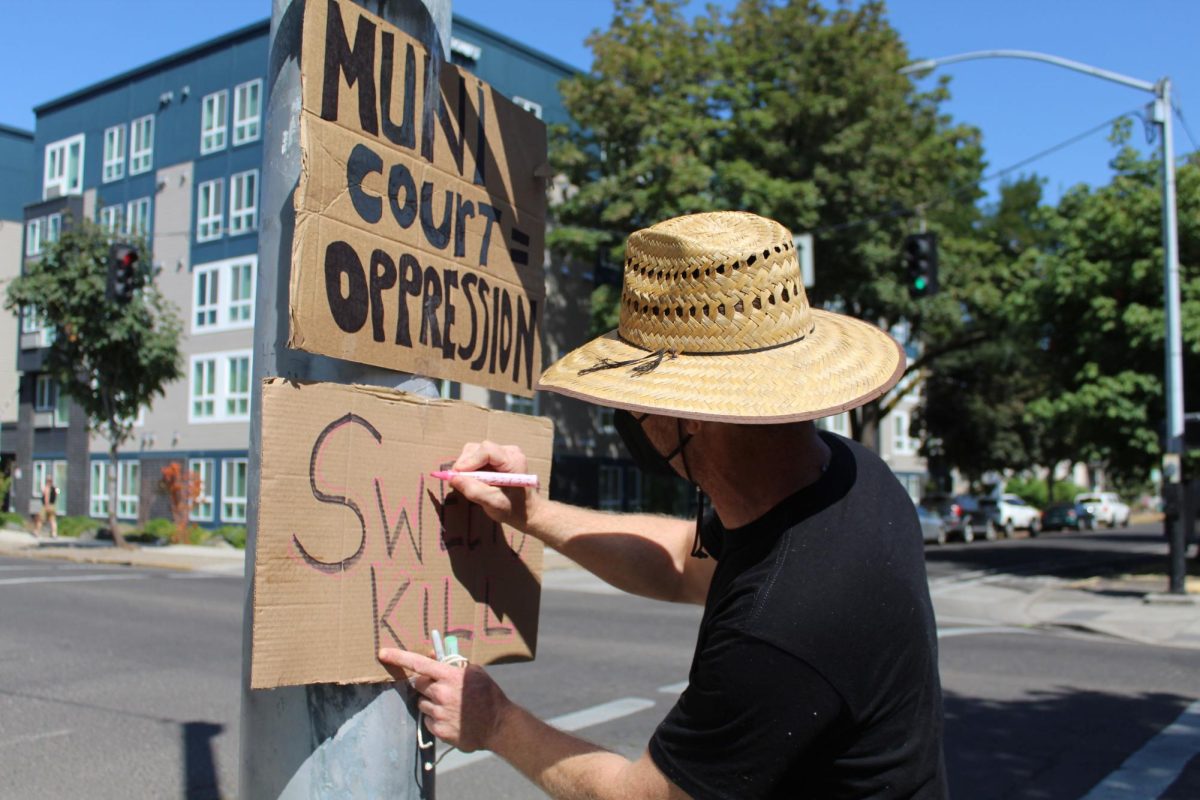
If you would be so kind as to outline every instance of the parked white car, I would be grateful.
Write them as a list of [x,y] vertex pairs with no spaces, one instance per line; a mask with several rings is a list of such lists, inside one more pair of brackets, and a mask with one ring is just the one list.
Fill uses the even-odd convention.
[[1027,530],[1034,536],[1040,531],[1041,514],[1037,508],[1027,503],[1021,498],[1014,494],[1002,494],[997,503],[996,519],[998,526],[1010,537],[1015,529]]
[[1076,495],[1074,500],[1077,505],[1082,505],[1088,512],[1092,514],[1096,525],[1104,524],[1111,528],[1119,525],[1128,526],[1130,520],[1131,510],[1129,506],[1122,502],[1117,494],[1112,492],[1094,492]]

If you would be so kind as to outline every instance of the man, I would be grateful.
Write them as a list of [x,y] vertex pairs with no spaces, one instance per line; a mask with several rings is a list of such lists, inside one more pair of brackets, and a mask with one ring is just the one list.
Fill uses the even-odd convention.
[[58,498],[58,487],[54,484],[53,477],[48,475],[45,479],[41,494],[42,506],[35,528],[35,536],[40,537],[43,525],[49,524],[51,538],[57,538],[57,510],[56,505]]
[[[379,658],[423,696],[418,704],[434,734],[464,750],[491,749],[557,798],[940,798],[946,796],[935,626],[927,588],[920,530],[912,502],[881,459],[855,443],[817,430],[811,420],[867,403],[893,386],[904,367],[903,353],[891,338],[864,322],[808,307],[790,234],[778,224],[751,214],[724,212],[672,219],[629,237],[618,329],[563,357],[542,376],[539,387],[617,408],[617,425],[635,458],[648,467],[668,466],[708,495],[714,511],[702,524],[642,515],[612,515],[552,502],[529,490],[502,489],[458,476],[452,487],[495,519],[532,534],[617,587],[639,595],[705,606],[687,688],[653,735],[646,752],[634,762],[553,729],[511,702],[480,667],[460,670],[411,652],[383,650]],[[485,442],[466,445],[454,468],[525,471],[520,450]]]

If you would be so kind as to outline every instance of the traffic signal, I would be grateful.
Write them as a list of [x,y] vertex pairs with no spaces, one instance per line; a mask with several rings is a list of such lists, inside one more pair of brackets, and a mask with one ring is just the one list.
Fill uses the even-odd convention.
[[124,304],[132,300],[135,290],[141,287],[141,275],[138,265],[138,255],[135,248],[127,244],[113,243],[110,247],[107,270],[106,296],[109,301]]
[[903,248],[903,257],[910,296],[915,299],[935,294],[938,290],[938,259],[936,234],[930,232],[907,235]]

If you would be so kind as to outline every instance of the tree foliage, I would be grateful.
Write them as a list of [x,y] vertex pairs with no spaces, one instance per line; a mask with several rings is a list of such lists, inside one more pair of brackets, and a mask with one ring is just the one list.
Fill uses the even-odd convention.
[[[554,211],[557,225],[550,235],[551,246],[591,264],[598,252],[611,264],[621,263],[625,238],[633,231],[675,215],[710,210],[743,209],[774,218],[794,231],[815,234],[816,283],[809,300],[891,328],[904,320],[913,336],[929,342],[926,361],[911,366],[916,373],[939,355],[983,339],[963,330],[999,316],[982,305],[996,301],[978,279],[987,255],[972,238],[983,158],[977,129],[951,123],[938,109],[947,95],[946,83],[922,93],[898,70],[911,59],[879,1],[829,8],[814,0],[742,0],[727,15],[715,8],[688,21],[681,0],[617,0],[611,28],[588,39],[595,56],[592,71],[562,83],[563,98],[576,125],[556,133],[551,159],[576,189]],[[898,256],[905,235],[916,230],[918,213],[940,234],[943,294],[916,302],[908,296]],[[596,293],[594,320],[610,319],[615,292]],[[863,413],[877,418],[884,409],[873,403]]]
[[[91,426],[110,442],[109,525],[118,543],[124,543],[116,524],[116,461],[119,448],[129,437],[139,410],[164,392],[166,384],[181,377],[179,343],[181,323],[176,311],[149,280],[130,303],[120,304],[106,300],[106,282],[111,235],[89,220],[72,220],[57,242],[49,244],[40,260],[27,266],[25,273],[10,284],[5,307],[39,315],[56,333],[43,361],[43,370],[83,409]],[[140,265],[151,264],[151,255],[144,241],[136,243]]]

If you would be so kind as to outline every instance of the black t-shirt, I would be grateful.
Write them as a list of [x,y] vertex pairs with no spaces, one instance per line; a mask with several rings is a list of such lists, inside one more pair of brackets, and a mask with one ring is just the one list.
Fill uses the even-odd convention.
[[828,470],[813,484],[790,496],[754,523],[726,531],[714,514],[702,529],[702,544],[718,562],[705,607],[687,688],[653,736],[648,751],[665,776],[695,798],[945,798],[947,794],[942,749],[942,700],[938,674],[936,629],[926,581],[922,538],[913,503],[888,468],[877,456],[852,441],[822,433],[833,454]]

